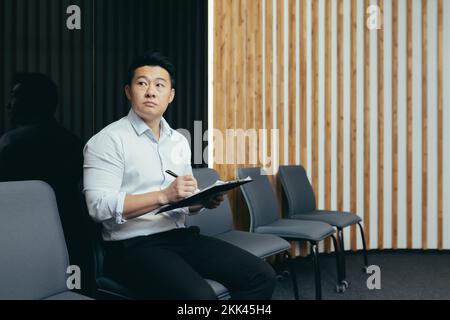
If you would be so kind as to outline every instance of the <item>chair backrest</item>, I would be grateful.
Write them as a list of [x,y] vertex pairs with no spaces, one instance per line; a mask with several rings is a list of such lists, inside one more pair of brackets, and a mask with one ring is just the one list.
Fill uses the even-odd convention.
[[[214,209],[206,209],[210,212],[202,212],[198,214],[186,217],[186,225],[190,226],[195,225],[199,227],[202,234],[210,236],[214,236],[229,231],[233,229],[233,219],[227,196],[225,195],[225,199],[220,206]],[[219,180],[219,176],[215,170],[210,168],[199,168],[193,170],[194,177],[197,179],[199,189],[201,189],[214,183]]]
[[267,176],[262,168],[256,167],[258,168],[237,168],[237,174],[238,178],[242,179],[250,176],[254,181],[240,186],[247,204],[250,214],[250,231],[252,231],[256,228],[273,222],[280,219],[277,201],[274,191]]
[[302,165],[292,165],[288,166],[280,166],[278,173],[286,200],[287,200],[287,212],[289,217],[295,214],[307,213],[315,210],[316,208],[315,195],[305,170]]
[[0,182],[0,284],[0,299],[42,299],[61,292],[68,291],[66,284],[67,276],[66,272],[69,264],[69,260],[63,232],[54,193],[51,187],[47,183],[39,181]]

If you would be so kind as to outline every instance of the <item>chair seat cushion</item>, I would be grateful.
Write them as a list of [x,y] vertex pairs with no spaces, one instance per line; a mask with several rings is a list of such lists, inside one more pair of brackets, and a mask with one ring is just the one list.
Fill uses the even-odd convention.
[[82,295],[71,291],[66,291],[51,296],[44,299],[45,300],[93,300],[93,299],[87,296]]
[[329,236],[335,232],[332,226],[328,224],[323,222],[313,221],[304,221],[293,219],[281,219],[264,226],[257,227],[254,231],[258,233],[271,234],[286,238],[295,239],[302,239],[306,240],[319,241],[324,239]]
[[[117,282],[107,277],[100,277],[96,279],[98,289],[110,294],[114,296],[121,297],[124,299],[136,299],[135,295],[128,289]],[[229,294],[229,290],[219,283],[213,280],[205,279],[211,286],[219,299],[223,299],[228,298]]]
[[228,289],[221,284],[213,280],[207,279],[206,280],[213,289],[219,299],[226,299],[230,298]]
[[243,249],[261,258],[265,258],[272,255],[288,250],[290,248],[290,244],[285,240],[279,237],[268,234],[264,234],[252,233],[243,231],[233,230],[215,236],[215,237],[225,241]]
[[343,228],[357,223],[361,221],[361,218],[357,215],[349,212],[333,211],[320,210],[316,210],[309,213],[301,214],[296,214],[292,216],[292,219],[304,220],[313,221],[319,221],[327,223],[331,225],[339,228]]

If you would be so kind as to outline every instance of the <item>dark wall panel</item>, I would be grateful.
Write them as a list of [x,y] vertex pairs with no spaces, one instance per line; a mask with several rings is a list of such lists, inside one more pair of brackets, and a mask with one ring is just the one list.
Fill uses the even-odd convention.
[[2,0],[0,12],[1,25],[0,40],[2,51],[0,58],[1,71],[0,100],[2,104],[0,115],[0,134],[10,129],[10,123],[5,116],[4,107],[9,100],[12,77],[15,72],[27,71],[44,73],[48,75],[58,84],[60,95],[60,101],[57,111],[56,117],[64,126],[78,135],[85,141],[93,133],[92,120],[92,109],[89,97],[93,96],[92,79],[92,71],[93,59],[92,50],[93,46],[92,37],[92,15],[90,10],[82,10],[82,30],[68,30],[66,26],[67,15],[66,10],[69,5],[74,4],[82,8],[87,6],[92,2],[88,0]]
[[129,107],[125,97],[123,88],[126,75],[126,68],[134,56],[147,50],[158,51],[168,56],[174,63],[177,71],[176,78],[177,82],[175,99],[167,111],[165,117],[174,128],[185,128],[193,133],[194,121],[199,120],[203,121],[203,129],[207,127],[207,14],[206,1],[156,0],[136,0],[132,1],[114,0],[96,0],[95,5],[95,82],[95,132],[111,122],[126,114]]
[[[126,114],[129,108],[123,89],[127,67],[134,56],[146,50],[158,51],[170,57],[177,70],[176,97],[165,116],[173,128],[187,128],[193,136],[194,120],[203,121],[203,130],[207,129],[207,0],[186,1],[181,0],[0,0],[0,44],[2,51],[0,58],[0,99],[2,106],[0,113],[0,135],[11,128],[3,107],[8,103],[12,75],[18,71],[29,71],[47,73],[60,87],[60,102],[56,117],[63,125],[86,141],[96,132]],[[66,21],[69,16],[66,12],[68,5],[78,5],[81,10],[81,30],[67,30]]]

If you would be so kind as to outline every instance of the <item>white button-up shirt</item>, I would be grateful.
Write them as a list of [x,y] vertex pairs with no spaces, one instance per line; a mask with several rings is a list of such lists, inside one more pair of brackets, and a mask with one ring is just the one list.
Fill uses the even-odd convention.
[[160,137],[158,141],[148,126],[131,108],[129,114],[125,117],[107,126],[89,140],[84,149],[84,190],[89,214],[94,220],[103,224],[103,240],[121,240],[166,231],[171,229],[185,227],[185,214],[189,213],[188,208],[177,209],[169,212],[155,215],[151,212],[129,220],[124,220],[122,216],[125,194],[140,194],[150,192],[159,191],[167,187],[175,179],[164,171],[169,169],[179,175],[192,175],[192,169],[190,164],[191,154],[189,143],[185,137],[170,127],[163,117],[161,121]]

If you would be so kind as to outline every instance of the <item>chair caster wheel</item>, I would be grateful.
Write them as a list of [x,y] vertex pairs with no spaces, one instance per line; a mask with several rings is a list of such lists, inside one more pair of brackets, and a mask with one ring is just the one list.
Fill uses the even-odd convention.
[[345,280],[344,279],[341,283],[341,285],[342,285],[347,289],[349,287],[349,283]]
[[337,284],[336,287],[336,292],[339,293],[344,293],[346,290],[346,286],[343,284]]

